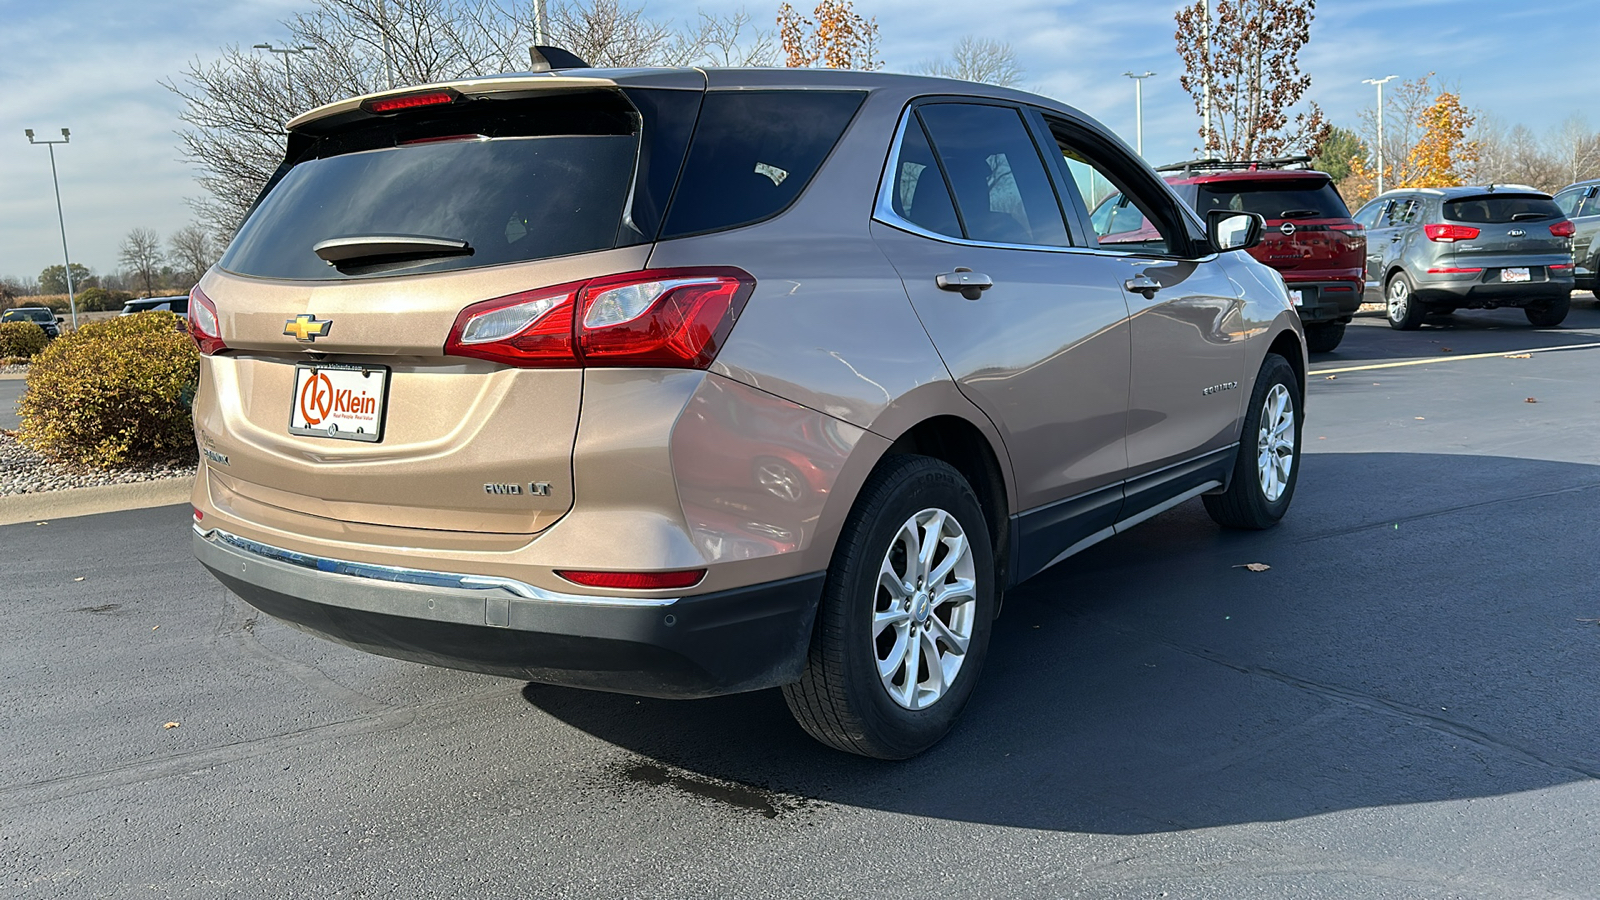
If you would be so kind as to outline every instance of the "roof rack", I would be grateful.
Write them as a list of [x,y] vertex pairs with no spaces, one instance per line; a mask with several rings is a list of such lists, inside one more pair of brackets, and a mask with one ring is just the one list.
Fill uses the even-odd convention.
[[1486,192],[1493,193],[1497,190],[1503,189],[1544,193],[1531,185],[1512,183],[1501,183],[1491,182],[1486,187]]
[[1221,171],[1254,171],[1262,169],[1280,170],[1287,169],[1310,169],[1311,156],[1305,155],[1297,155],[1273,158],[1242,160],[1227,160],[1212,158],[1194,160],[1164,165],[1156,168],[1157,172],[1182,172],[1186,174],[1194,172]]

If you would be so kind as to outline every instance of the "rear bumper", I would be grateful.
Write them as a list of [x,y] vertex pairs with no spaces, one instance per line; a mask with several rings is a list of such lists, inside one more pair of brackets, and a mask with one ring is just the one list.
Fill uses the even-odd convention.
[[422,663],[546,683],[665,698],[694,698],[762,689],[799,680],[823,583],[822,573],[706,595],[677,598],[625,598],[559,594],[514,581],[371,565],[310,557],[196,526],[193,547],[198,560],[232,591],[257,608],[296,627],[369,652]]
[[1358,309],[1362,301],[1363,283],[1358,276],[1350,279],[1294,281],[1286,279],[1286,285],[1292,296],[1297,291],[1301,293],[1301,303],[1296,308],[1303,323],[1315,323],[1341,321],[1348,322]]
[[[1415,296],[1419,301],[1432,304],[1446,304],[1459,307],[1521,307],[1567,296],[1574,288],[1573,274],[1553,274],[1545,270],[1534,272],[1541,280],[1510,284],[1484,281],[1485,275],[1478,273],[1464,273],[1457,275],[1426,275],[1415,278]],[[1532,266],[1536,270],[1543,270],[1538,266]]]

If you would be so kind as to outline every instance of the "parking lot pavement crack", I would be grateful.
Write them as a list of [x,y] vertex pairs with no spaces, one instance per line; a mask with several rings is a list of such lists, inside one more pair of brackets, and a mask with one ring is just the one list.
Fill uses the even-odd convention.
[[1297,538],[1292,542],[1297,545],[1374,530],[1391,528],[1398,524],[1424,520],[1497,505],[1583,492],[1600,488],[1600,481],[1543,491],[1490,499],[1391,518],[1385,518],[1377,521],[1351,527],[1318,533]]
[[1498,736],[1423,709],[1337,686],[1313,681],[1271,668],[1236,661],[1210,649],[1174,642],[1149,632],[1126,628],[1096,618],[1096,624],[1117,634],[1142,640],[1251,676],[1267,678],[1297,689],[1366,711],[1397,718],[1468,741],[1535,766],[1587,779],[1600,780],[1600,760],[1560,756]]

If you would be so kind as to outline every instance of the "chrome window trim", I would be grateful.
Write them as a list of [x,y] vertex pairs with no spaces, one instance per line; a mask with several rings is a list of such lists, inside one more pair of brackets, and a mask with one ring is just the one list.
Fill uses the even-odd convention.
[[513,579],[495,576],[479,576],[348,561],[297,552],[241,537],[217,528],[206,529],[195,523],[192,531],[202,539],[223,544],[236,551],[326,575],[437,588],[487,592],[499,591],[520,599],[569,604],[640,607],[663,607],[676,603],[681,598],[619,597],[571,594],[547,590]]
[[[997,243],[937,233],[906,220],[894,211],[892,196],[894,181],[894,164],[897,159],[909,120],[913,116],[920,100],[913,100],[903,111],[895,132],[886,161],[880,176],[880,185],[874,205],[872,219],[882,224],[913,235],[959,246],[978,248],[1087,255],[1134,260],[1156,259],[1192,262],[1210,261],[1218,256],[1216,252],[1193,258],[1169,254],[1139,253],[1098,247]],[[948,102],[963,102],[960,97],[949,97]]]

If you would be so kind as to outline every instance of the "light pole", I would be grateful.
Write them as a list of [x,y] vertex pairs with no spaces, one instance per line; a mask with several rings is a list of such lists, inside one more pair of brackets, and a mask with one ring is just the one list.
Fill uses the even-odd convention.
[[1366,79],[1362,82],[1375,85],[1377,94],[1377,190],[1380,195],[1384,192],[1384,176],[1385,162],[1383,136],[1384,108],[1382,88],[1384,84],[1399,76],[1391,75],[1381,79]]
[[1125,77],[1129,77],[1135,81],[1136,91],[1136,150],[1141,157],[1143,156],[1142,141],[1142,82],[1144,78],[1153,77],[1156,73],[1149,71],[1137,74],[1131,71],[1123,73]]
[[59,184],[53,150],[54,144],[66,144],[70,142],[70,133],[68,128],[61,128],[62,140],[36,140],[33,129],[24,129],[30,144],[45,144],[49,151],[55,195],[58,211],[58,222],[60,226],[65,264],[65,271],[73,328],[77,328],[75,300],[75,287],[73,282],[71,265],[64,224],[64,216],[60,197]]
[[308,46],[278,48],[269,43],[264,42],[252,46],[256,49],[264,49],[271,53],[281,55],[284,62],[286,78],[286,90],[292,96],[292,78],[289,55],[301,55],[316,48]]

